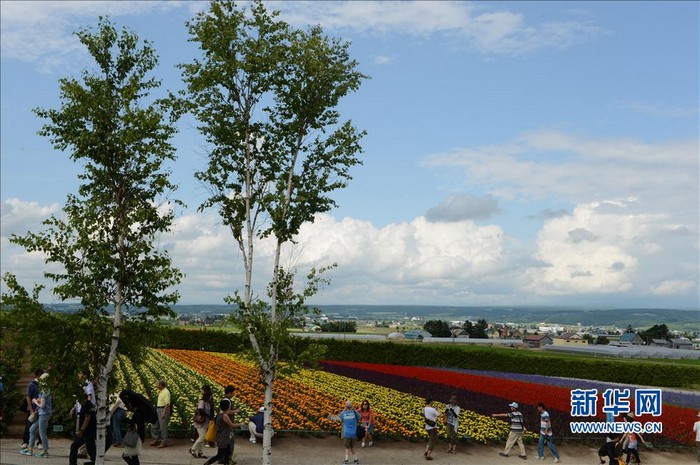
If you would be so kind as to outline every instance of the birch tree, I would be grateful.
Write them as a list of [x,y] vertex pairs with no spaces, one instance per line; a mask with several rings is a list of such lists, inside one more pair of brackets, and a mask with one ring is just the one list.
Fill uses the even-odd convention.
[[[284,247],[293,244],[301,226],[337,206],[330,194],[348,185],[351,167],[359,164],[360,141],[364,133],[357,130],[350,121],[341,121],[337,106],[342,98],[358,89],[365,76],[357,70],[358,63],[350,57],[348,43],[325,36],[321,28],[295,29],[279,19],[277,12],[268,12],[261,1],[253,2],[248,12],[229,1],[212,1],[210,10],[201,13],[188,23],[191,39],[201,48],[201,58],[181,66],[187,87],[186,99],[210,148],[207,169],[195,175],[208,189],[210,195],[200,208],[215,208],[231,234],[242,261],[245,278],[242,291],[237,290],[226,300],[237,305],[235,316],[247,331],[256,357],[265,391],[265,413],[263,441],[263,464],[272,463],[271,448],[274,382],[279,371],[278,362],[289,321],[305,308],[305,301],[327,282],[321,277],[326,268],[310,271],[302,291],[297,291],[294,269],[282,267],[280,261]],[[258,240],[271,240],[275,244],[271,269],[254,272],[256,245]],[[265,289],[254,289],[254,276],[267,275]]]
[[142,318],[172,314],[170,306],[178,300],[178,293],[170,288],[181,281],[181,272],[173,267],[168,253],[159,249],[157,239],[171,228],[174,215],[169,197],[174,190],[164,163],[174,159],[174,149],[169,141],[176,131],[168,101],[155,99],[150,95],[161,83],[149,75],[157,63],[155,52],[148,42],[142,43],[135,34],[125,29],[120,31],[107,19],[100,18],[97,29],[82,29],[75,34],[95,61],[94,69],[83,71],[80,79],[64,78],[60,80],[60,109],[35,109],[36,115],[48,121],[38,133],[50,139],[55,149],[69,153],[70,159],[82,166],[77,193],[68,195],[61,217],[52,216],[44,222],[45,230],[10,239],[31,252],[43,252],[47,263],[57,264],[60,271],[45,272],[46,276],[55,282],[54,292],[61,300],[76,299],[81,302],[84,319],[99,324],[110,323],[109,307],[113,307],[110,337],[92,347],[92,356],[95,360],[97,419],[97,464],[104,464],[105,434],[109,381],[118,352],[123,319],[129,315]]

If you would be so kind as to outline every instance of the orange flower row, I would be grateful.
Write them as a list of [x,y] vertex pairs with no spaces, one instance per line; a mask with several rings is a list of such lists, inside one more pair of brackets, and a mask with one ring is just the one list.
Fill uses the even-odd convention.
[[[339,412],[342,408],[344,401],[336,397],[321,393],[311,387],[281,378],[276,381],[273,402],[274,407],[273,428],[280,430],[323,431],[339,431],[339,423],[327,419],[327,415]],[[165,349],[161,351],[177,361],[188,366],[223,386],[231,384],[235,387],[234,395],[253,409],[263,404],[264,398],[264,388],[260,382],[257,368],[251,363],[244,363],[240,360],[223,355],[205,352],[169,349]]]

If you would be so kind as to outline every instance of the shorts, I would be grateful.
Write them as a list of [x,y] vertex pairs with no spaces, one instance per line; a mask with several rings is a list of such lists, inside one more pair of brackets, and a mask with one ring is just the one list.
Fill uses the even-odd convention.
[[432,451],[437,438],[437,428],[427,429],[428,437],[428,449]]

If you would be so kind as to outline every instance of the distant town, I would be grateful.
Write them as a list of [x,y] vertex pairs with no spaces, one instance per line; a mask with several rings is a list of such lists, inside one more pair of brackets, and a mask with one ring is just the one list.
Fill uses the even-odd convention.
[[[300,336],[319,338],[336,338],[366,340],[402,340],[426,343],[481,344],[572,352],[584,352],[606,356],[654,358],[683,358],[700,359],[700,311],[691,309],[594,309],[551,307],[487,307],[368,305],[319,305],[305,317],[296,321],[293,330]],[[235,330],[230,319],[231,307],[224,305],[176,305],[174,309],[177,316],[163,323],[196,328],[217,328]],[[72,304],[48,305],[58,311],[74,311],[78,306]]]
[[[354,314],[335,311],[319,312],[299,320],[295,329],[306,336],[320,338],[341,337],[345,339],[380,339],[451,343],[475,343],[568,351],[585,350],[592,352],[628,347],[645,351],[650,356],[667,358],[700,358],[700,354],[695,354],[691,357],[673,351],[700,350],[700,330],[692,329],[692,323],[700,324],[696,319],[697,311],[679,311],[688,321],[679,320],[675,326],[685,329],[671,329],[666,323],[657,323],[650,326],[636,326],[632,323],[625,326],[609,325],[587,325],[580,322],[569,324],[553,320],[558,313],[548,313],[548,321],[525,323],[521,322],[495,321],[484,318],[468,319],[439,318],[434,315],[397,314],[378,317],[382,312],[358,312]],[[181,313],[177,318],[177,324],[207,327],[225,326],[228,320],[228,313]],[[630,316],[639,311],[629,310]]]

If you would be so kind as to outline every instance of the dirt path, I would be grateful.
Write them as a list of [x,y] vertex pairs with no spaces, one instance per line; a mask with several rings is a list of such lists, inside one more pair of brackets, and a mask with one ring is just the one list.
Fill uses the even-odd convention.
[[[528,461],[519,460],[516,452],[507,458],[499,457],[500,446],[463,445],[456,455],[447,454],[442,443],[434,452],[434,461],[428,462],[423,458],[424,443],[403,441],[379,441],[371,448],[357,450],[361,465],[415,465],[428,463],[462,465],[468,464],[481,465],[501,465],[527,463],[552,463],[552,456],[547,451],[545,462],[537,461],[535,445],[527,446]],[[321,438],[288,436],[274,440],[273,446],[273,465],[321,465],[342,464],[344,451],[340,439],[333,437]],[[71,441],[64,439],[50,441],[50,460],[19,455],[19,443],[17,439],[2,439],[0,443],[0,465],[66,465]],[[190,456],[187,451],[191,443],[187,440],[177,440],[169,447],[159,450],[146,445],[140,461],[145,465],[202,465],[204,461]],[[684,452],[640,451],[644,465],[691,465],[697,463],[694,450],[688,449]],[[562,464],[594,465],[599,464],[595,448],[578,445],[563,444],[560,448]],[[251,444],[244,438],[238,438],[234,455],[238,465],[252,465],[261,463],[261,444]],[[106,464],[124,464],[120,449],[111,448],[106,455]],[[205,455],[213,455],[213,449],[205,449]]]

